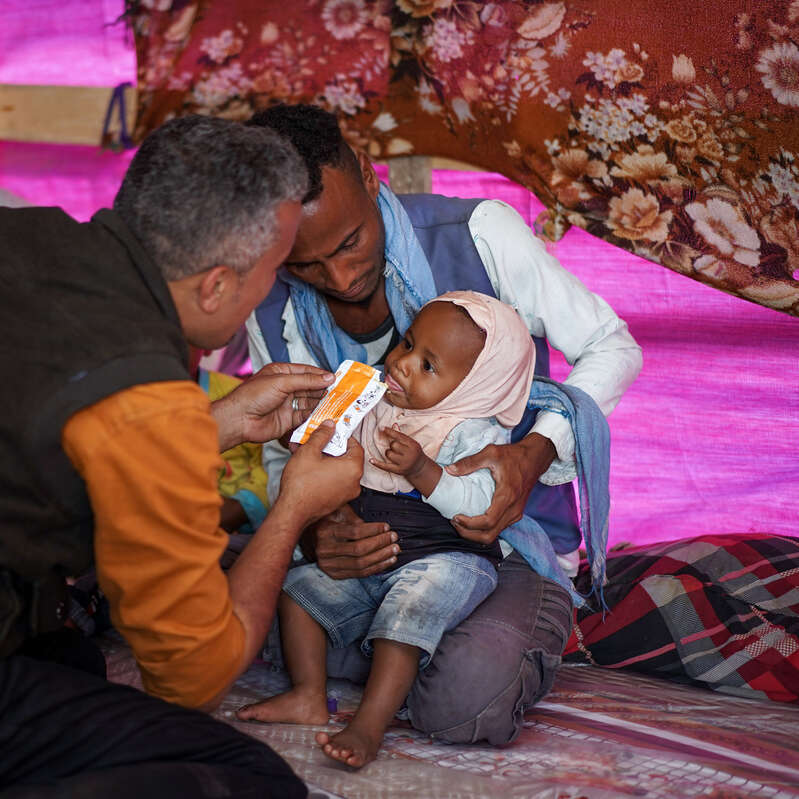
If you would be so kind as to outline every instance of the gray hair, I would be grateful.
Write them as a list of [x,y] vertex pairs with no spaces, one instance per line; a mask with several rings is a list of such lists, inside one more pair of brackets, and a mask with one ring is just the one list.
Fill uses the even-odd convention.
[[241,274],[248,271],[273,242],[276,234],[276,211],[286,201],[300,202],[307,190],[307,170],[295,149],[284,137],[267,128],[248,127],[238,122],[217,118],[192,115],[168,121],[147,137],[131,162],[114,202],[114,208],[158,266],[167,282],[200,273],[216,265],[225,264]]

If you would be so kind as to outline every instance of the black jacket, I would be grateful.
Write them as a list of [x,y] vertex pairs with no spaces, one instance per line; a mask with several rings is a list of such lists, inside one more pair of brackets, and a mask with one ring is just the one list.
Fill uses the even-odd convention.
[[0,657],[14,650],[24,639],[58,627],[65,620],[64,578],[83,574],[93,563],[93,518],[85,487],[60,445],[64,423],[76,411],[127,387],[162,380],[188,379],[186,346],[167,284],[122,220],[113,211],[103,210],[82,225],[57,208],[0,209],[0,316],[3,330],[0,349]]

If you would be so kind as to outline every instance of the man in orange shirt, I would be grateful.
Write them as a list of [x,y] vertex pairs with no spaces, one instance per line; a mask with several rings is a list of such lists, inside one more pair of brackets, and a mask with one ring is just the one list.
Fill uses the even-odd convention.
[[[356,443],[338,460],[321,454],[332,430],[323,426],[287,464],[278,501],[227,576],[218,565],[227,537],[219,527],[218,453],[243,441],[263,442],[280,436],[300,422],[333,376],[315,367],[274,363],[213,406],[189,376],[187,344],[212,350],[224,345],[268,292],[294,239],[306,186],[305,168],[291,145],[275,133],[219,119],[188,117],[167,123],[141,144],[111,209],[80,225],[58,209],[0,209],[0,302],[5,334],[0,344],[3,372],[16,378],[1,385],[0,440],[0,787],[13,796],[220,796],[303,797],[307,791],[288,766],[266,746],[191,708],[213,709],[252,660],[265,639],[286,569],[302,528],[358,494],[363,455]],[[62,627],[67,614],[65,579],[93,567],[110,604],[112,621],[133,649],[148,696],[89,673],[104,666]]]

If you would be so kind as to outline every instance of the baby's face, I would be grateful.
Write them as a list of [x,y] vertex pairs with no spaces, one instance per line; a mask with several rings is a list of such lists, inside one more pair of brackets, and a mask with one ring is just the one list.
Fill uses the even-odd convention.
[[452,302],[434,302],[424,307],[417,316],[401,342],[387,356],[385,364],[386,400],[398,408],[423,409],[432,407],[449,395],[467,375],[483,347],[481,331]]

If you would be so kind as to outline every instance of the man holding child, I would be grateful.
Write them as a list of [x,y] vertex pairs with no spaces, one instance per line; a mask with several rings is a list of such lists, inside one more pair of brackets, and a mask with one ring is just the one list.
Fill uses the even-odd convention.
[[[548,375],[548,341],[574,366],[565,383],[586,395],[607,416],[641,369],[641,350],[610,306],[559,265],[514,210],[501,202],[414,195],[399,198],[379,182],[366,155],[353,152],[343,139],[334,116],[317,107],[281,105],[256,114],[249,125],[270,127],[289,138],[303,158],[311,179],[295,241],[272,292],[247,321],[253,367],[284,360],[333,368],[345,357],[381,365],[423,303],[447,291],[472,290],[494,296],[518,310],[536,344],[536,375]],[[548,692],[572,625],[572,605],[567,590],[532,570],[520,552],[506,550],[495,592],[452,632],[445,634],[430,665],[417,677],[407,701],[411,723],[424,732],[454,742],[484,740],[501,745],[515,738],[525,710]],[[454,516],[452,523],[461,536],[488,545],[525,513],[546,533],[565,573],[575,574],[581,540],[571,481],[575,448],[572,428],[557,410],[529,408],[508,445],[494,445],[447,468],[456,475],[487,467],[497,483],[493,501],[482,517]],[[304,535],[303,550],[332,578],[366,577],[391,567],[399,553],[395,535],[386,524],[365,523],[345,504]],[[367,670],[352,649],[332,650],[332,675],[363,680]],[[276,442],[263,447],[271,496],[276,496],[287,454]],[[240,711],[240,718],[259,718],[258,705]]]

